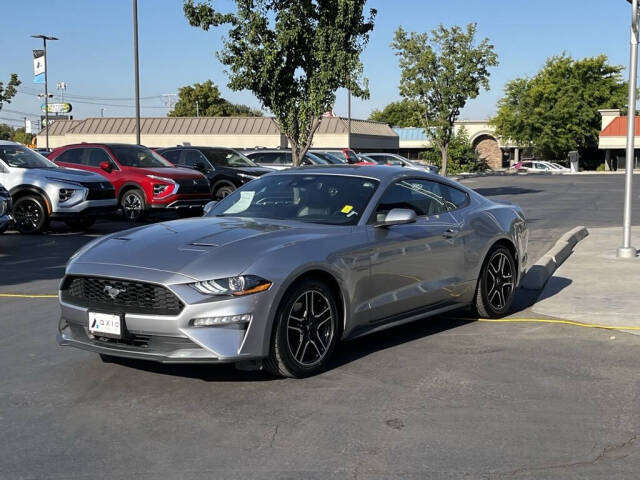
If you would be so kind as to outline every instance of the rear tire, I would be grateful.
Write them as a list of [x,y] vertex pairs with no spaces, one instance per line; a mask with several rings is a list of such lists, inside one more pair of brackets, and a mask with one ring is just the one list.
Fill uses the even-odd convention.
[[14,225],[19,232],[25,234],[34,234],[39,233],[45,230],[50,222],[45,203],[40,197],[30,195],[21,197],[13,204],[13,211]]
[[237,189],[233,184],[225,182],[214,186],[212,196],[213,200],[220,201]]
[[481,270],[475,300],[475,313],[481,318],[499,318],[507,314],[515,296],[516,264],[511,251],[502,245],[491,250],[486,259]]
[[331,292],[325,284],[313,279],[307,279],[293,286],[284,296],[279,307],[272,333],[269,356],[263,363],[265,370],[276,376],[295,378],[302,378],[314,375],[324,370],[335,348],[337,342],[339,329],[338,320],[338,308]]
[[84,232],[90,229],[96,221],[96,218],[92,216],[81,216],[83,217],[71,218],[64,221],[70,229],[76,231]]
[[125,192],[122,196],[120,203],[124,217],[129,221],[136,222],[143,220],[146,216],[147,212],[146,209],[146,204],[144,195],[142,191],[138,189],[133,189]]

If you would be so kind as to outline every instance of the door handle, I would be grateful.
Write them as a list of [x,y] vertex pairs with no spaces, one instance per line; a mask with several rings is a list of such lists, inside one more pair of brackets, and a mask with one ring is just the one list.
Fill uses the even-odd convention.
[[443,232],[442,236],[445,238],[450,239],[454,238],[458,236],[460,232],[461,231],[455,228],[450,228]]

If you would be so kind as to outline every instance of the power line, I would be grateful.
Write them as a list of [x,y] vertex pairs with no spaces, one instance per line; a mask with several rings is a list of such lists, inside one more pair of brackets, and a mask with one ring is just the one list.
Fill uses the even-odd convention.
[[[115,107],[128,108],[135,108],[135,105],[114,104],[106,102],[95,102],[84,100],[80,100],[70,99],[68,94],[67,99],[73,100],[74,103],[95,105]],[[154,109],[166,109],[166,106],[141,106],[141,108]],[[21,91],[18,92],[20,93],[33,96],[39,96],[37,94]],[[151,98],[159,98],[157,97],[148,97]]]
[[[65,98],[71,99],[90,100],[122,101],[135,100],[135,98],[131,97],[107,97],[89,96],[70,94],[65,94]],[[37,95],[42,93],[35,89],[28,87],[22,87],[16,91],[22,93],[32,95]],[[149,96],[141,97],[139,99],[157,99],[162,98],[161,94]]]

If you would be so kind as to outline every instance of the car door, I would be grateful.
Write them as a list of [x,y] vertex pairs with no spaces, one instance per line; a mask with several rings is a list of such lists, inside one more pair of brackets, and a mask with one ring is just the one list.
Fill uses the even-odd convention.
[[[383,194],[369,223],[369,232],[374,248],[371,264],[370,291],[370,303],[373,322],[393,321],[399,317],[425,312],[457,303],[462,281],[460,274],[463,264],[461,244],[458,239],[458,229],[456,221],[449,212],[439,183],[425,179],[415,178],[396,181]],[[392,208],[405,208],[414,210],[418,217],[415,223],[382,227],[377,226]]]

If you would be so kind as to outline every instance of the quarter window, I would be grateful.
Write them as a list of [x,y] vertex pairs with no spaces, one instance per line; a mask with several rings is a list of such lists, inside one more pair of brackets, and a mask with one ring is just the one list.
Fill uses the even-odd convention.
[[468,194],[456,188],[446,185],[441,184],[440,187],[442,192],[444,196],[449,210],[453,210],[461,208],[467,205],[469,199]]

